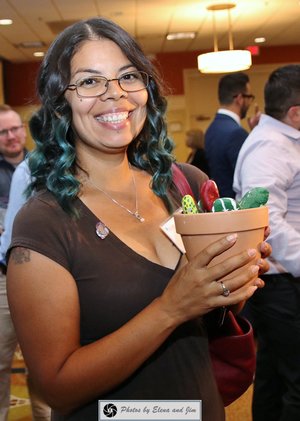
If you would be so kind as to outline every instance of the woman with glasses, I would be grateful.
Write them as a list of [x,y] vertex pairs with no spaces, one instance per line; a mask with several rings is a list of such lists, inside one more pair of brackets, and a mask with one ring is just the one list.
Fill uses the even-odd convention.
[[[92,19],[74,24],[59,35],[50,48],[42,64],[38,80],[38,89],[42,105],[29,124],[37,146],[30,158],[30,168],[34,180],[31,187],[35,194],[22,209],[16,218],[8,265],[8,287],[11,310],[24,355],[30,371],[53,410],[53,420],[90,421],[98,418],[98,400],[110,403],[106,408],[109,417],[114,415],[113,400],[202,400],[203,420],[224,421],[224,410],[211,369],[206,336],[201,317],[213,309],[226,305],[234,305],[251,296],[262,283],[257,277],[259,267],[250,249],[210,270],[206,266],[210,260],[233,245],[236,240],[234,236],[225,238],[209,247],[188,264],[179,250],[161,230],[161,226],[180,204],[180,196],[172,181],[173,143],[168,137],[165,119],[166,102],[162,94],[160,79],[151,63],[131,37],[116,24],[104,19]],[[245,269],[244,275],[235,277],[225,286],[233,292],[225,297],[219,278],[250,262],[252,269]],[[198,169],[187,164],[182,166],[195,191],[207,177]],[[270,253],[269,247],[262,242],[266,256]],[[264,262],[260,269],[267,270]]]

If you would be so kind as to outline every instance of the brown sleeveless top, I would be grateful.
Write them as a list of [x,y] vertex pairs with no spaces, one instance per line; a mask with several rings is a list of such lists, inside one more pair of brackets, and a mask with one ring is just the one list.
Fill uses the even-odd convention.
[[[80,334],[82,346],[98,340],[119,328],[138,313],[163,292],[174,271],[151,262],[135,252],[118,239],[112,232],[103,240],[96,235],[95,226],[99,219],[77,198],[75,205],[82,215],[77,221],[73,219],[63,211],[54,198],[49,192],[44,192],[30,199],[21,210],[15,220],[11,247],[21,246],[39,252],[66,268],[72,275],[77,285],[80,302]],[[160,348],[130,377],[116,388],[97,398],[102,400],[202,400],[203,421],[224,421],[224,408],[218,393],[210,364],[207,339],[201,319],[187,322],[176,329]],[[87,421],[98,420],[97,399],[79,408],[67,417],[53,413],[53,420]],[[188,165],[181,165],[192,186],[196,190],[205,178],[203,173],[196,168]]]

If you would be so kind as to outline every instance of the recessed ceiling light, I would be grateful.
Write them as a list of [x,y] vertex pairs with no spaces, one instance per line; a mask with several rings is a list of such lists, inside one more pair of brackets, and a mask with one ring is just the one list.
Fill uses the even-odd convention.
[[32,54],[36,57],[42,57],[46,54],[45,53],[41,51],[37,51]]
[[12,19],[0,19],[0,25],[10,25],[14,22],[13,21]]
[[174,33],[171,33],[167,34],[166,39],[169,40],[189,39],[194,39],[196,35],[196,33],[194,32],[178,32]]
[[258,37],[254,39],[255,43],[264,43],[266,40],[266,38],[264,37]]
[[40,41],[25,41],[19,44],[18,43],[18,47],[25,48],[39,48],[44,46],[44,43]]

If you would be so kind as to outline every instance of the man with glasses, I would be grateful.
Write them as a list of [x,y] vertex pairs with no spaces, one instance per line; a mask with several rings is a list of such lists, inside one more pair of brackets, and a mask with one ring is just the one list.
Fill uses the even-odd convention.
[[[209,167],[210,177],[217,183],[221,197],[230,197],[234,198],[235,194],[232,187],[234,170],[239,151],[248,133],[241,125],[241,120],[245,118],[248,110],[255,97],[251,92],[248,74],[239,72],[226,75],[221,78],[218,85],[218,96],[220,107],[217,112],[214,119],[208,128],[205,134],[205,152]],[[260,114],[257,108],[253,117],[247,121],[251,130],[257,124]]]
[[17,165],[24,159],[26,151],[25,152],[26,131],[23,123],[18,113],[11,109],[10,105],[2,104],[0,107],[0,207],[2,210],[2,214],[4,214],[3,209],[6,209],[8,203],[10,184],[13,173]]
[[269,273],[261,277],[265,282],[265,287],[246,303],[255,327],[258,342],[257,365],[254,387],[253,404],[253,421],[300,421],[300,65],[288,65],[279,68],[271,74],[264,88],[265,104],[265,114],[261,115],[260,121],[243,144],[237,162],[234,177],[234,187],[238,199],[254,186],[266,187],[270,193],[268,204],[271,233],[268,240],[273,250],[270,260],[270,268]]

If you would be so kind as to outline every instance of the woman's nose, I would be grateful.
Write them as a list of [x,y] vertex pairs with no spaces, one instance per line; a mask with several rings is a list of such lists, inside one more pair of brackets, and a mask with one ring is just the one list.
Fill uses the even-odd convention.
[[105,93],[100,96],[101,101],[102,100],[111,99],[118,99],[122,97],[127,97],[127,92],[123,90],[119,84],[118,79],[107,80],[106,87],[107,89]]

